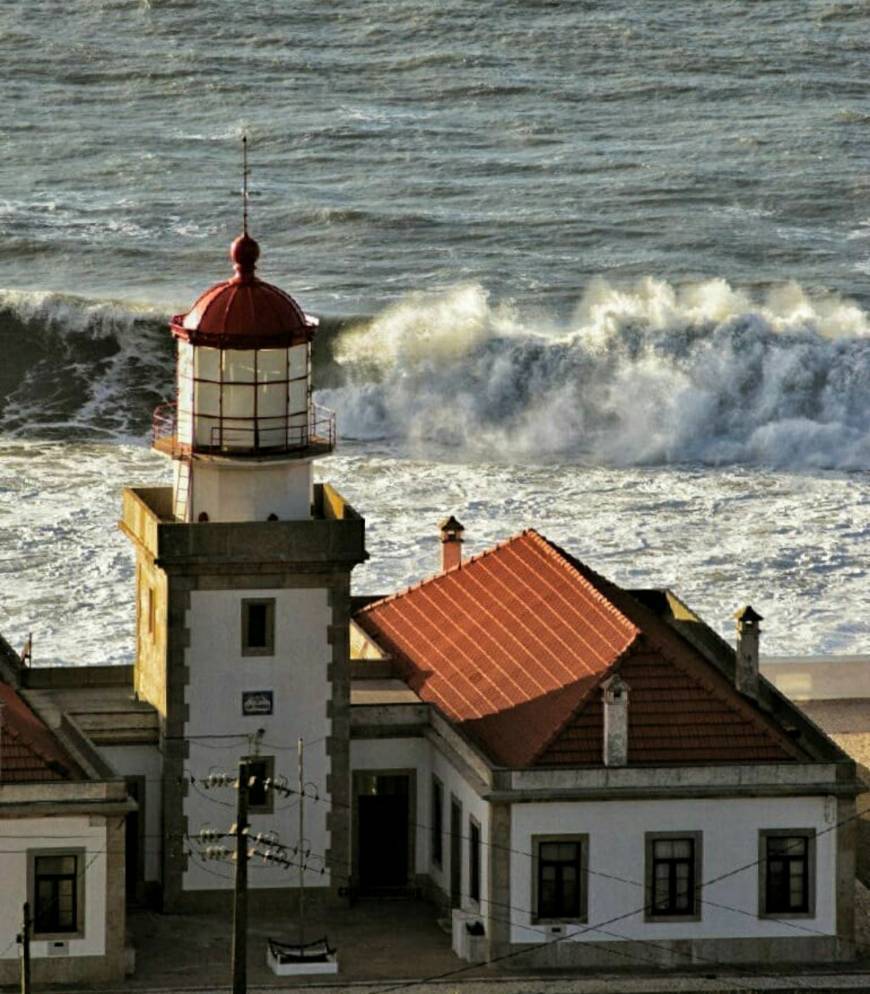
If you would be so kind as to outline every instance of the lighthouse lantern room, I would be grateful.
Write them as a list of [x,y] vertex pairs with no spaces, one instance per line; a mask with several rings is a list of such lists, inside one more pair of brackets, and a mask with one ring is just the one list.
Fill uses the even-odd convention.
[[318,321],[304,313],[292,296],[254,275],[260,247],[246,231],[230,246],[235,275],[205,291],[187,313],[173,317],[170,326],[177,343],[176,403],[158,406],[153,421],[153,447],[174,459],[173,512],[177,521],[289,520],[310,517],[312,492],[311,459],[332,450],[335,444],[335,414],[313,404],[311,397],[311,343]]

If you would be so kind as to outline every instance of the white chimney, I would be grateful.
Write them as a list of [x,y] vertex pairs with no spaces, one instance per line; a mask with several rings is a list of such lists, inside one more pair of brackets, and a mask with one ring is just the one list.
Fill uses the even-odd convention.
[[604,714],[603,759],[604,765],[608,767],[619,767],[627,765],[628,757],[628,706],[629,686],[617,672],[602,684],[603,710]]
[[439,522],[441,549],[441,570],[444,571],[460,565],[462,560],[462,549],[464,526],[452,515]]
[[735,681],[736,687],[744,694],[753,698],[757,697],[759,673],[759,647],[761,630],[758,623],[763,619],[749,604],[735,613],[737,634]]

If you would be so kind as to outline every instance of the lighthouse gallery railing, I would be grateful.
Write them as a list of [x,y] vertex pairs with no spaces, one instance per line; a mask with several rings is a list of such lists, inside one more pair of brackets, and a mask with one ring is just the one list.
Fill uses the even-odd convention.
[[[176,403],[164,403],[155,409],[152,420],[152,446],[175,456],[193,451],[211,454],[254,454],[275,455],[283,453],[300,453],[309,449],[328,451],[336,446],[336,421],[334,412],[315,404],[309,406],[307,420],[296,424],[299,416],[248,418],[233,418],[199,414],[190,414],[193,445],[178,439],[178,412]],[[209,438],[207,444],[197,440],[197,429],[204,421],[207,426]]]

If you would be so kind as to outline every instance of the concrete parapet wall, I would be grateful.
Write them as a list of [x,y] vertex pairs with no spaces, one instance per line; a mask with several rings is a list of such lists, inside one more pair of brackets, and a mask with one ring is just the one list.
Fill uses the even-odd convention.
[[775,657],[771,656],[761,658],[761,671],[764,677],[775,685],[779,691],[794,701],[870,698],[870,655],[820,655],[816,656]]

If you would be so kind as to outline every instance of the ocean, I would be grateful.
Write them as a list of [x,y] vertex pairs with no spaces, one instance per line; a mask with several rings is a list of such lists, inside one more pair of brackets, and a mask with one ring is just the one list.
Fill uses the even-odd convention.
[[465,525],[469,554],[532,526],[620,584],[672,587],[728,638],[736,609],[749,600],[764,617],[763,652],[773,654],[870,652],[870,3],[827,0],[699,3],[695,0],[614,4],[561,0],[390,0],[229,4],[211,0],[90,0],[70,6],[38,1],[0,6],[0,137],[0,630],[17,649],[32,631],[35,665],[130,662],[133,654],[133,557],[115,525],[123,485],[168,480],[168,464],[148,448],[151,411],[172,394],[173,346],[165,322],[231,270],[226,252],[241,223],[241,134],[250,137],[250,228],[263,249],[258,272],[322,319],[315,350],[316,400],[336,410],[341,445],[317,467],[366,517],[370,561],[353,574],[356,593],[390,592],[437,569],[437,519],[454,512]]

